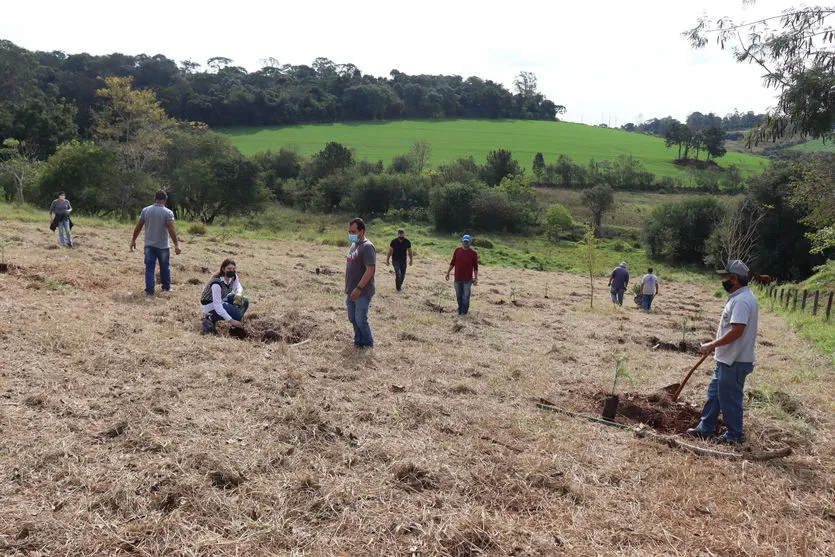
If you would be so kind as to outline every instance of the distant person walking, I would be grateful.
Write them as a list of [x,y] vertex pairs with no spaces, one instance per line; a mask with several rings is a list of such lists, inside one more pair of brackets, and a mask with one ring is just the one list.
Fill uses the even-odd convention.
[[352,323],[354,331],[354,347],[361,349],[372,348],[374,342],[371,328],[368,319],[369,307],[375,292],[376,249],[372,242],[365,237],[366,226],[363,220],[359,218],[354,218],[349,222],[348,231],[348,237],[351,245],[347,254],[345,282],[345,290],[348,320]]
[[758,325],[758,303],[748,284],[749,268],[740,260],[734,260],[724,269],[716,271],[722,277],[722,286],[730,294],[722,312],[715,340],[701,344],[700,350],[704,354],[714,351],[715,370],[707,391],[707,401],[703,409],[700,422],[696,427],[686,430],[689,435],[701,438],[715,438],[717,431],[717,420],[721,412],[727,430],[717,441],[737,445],[743,443],[743,390],[746,377],[753,371]]
[[61,245],[73,248],[73,244],[71,231],[72,223],[70,219],[70,214],[72,211],[71,203],[66,199],[65,192],[61,191],[58,195],[58,198],[52,201],[49,211],[50,221],[50,229],[54,231],[57,228],[59,235],[59,240]]
[[641,280],[642,296],[642,307],[644,311],[648,312],[650,311],[652,302],[654,298],[659,292],[659,281],[657,276],[653,272],[653,268],[648,268],[647,274],[643,276]]
[[473,286],[478,284],[478,254],[471,246],[472,239],[470,235],[464,235],[461,240],[462,246],[455,249],[448,269],[445,275],[445,280],[449,280],[451,271],[455,269],[454,278],[454,284],[458,306],[458,315],[468,315],[470,300]]
[[624,294],[629,282],[629,274],[627,264],[624,260],[610,274],[608,283],[611,288],[611,292],[612,302],[622,307]]
[[387,267],[392,260],[394,266],[396,291],[401,291],[407,268],[407,253],[408,255],[408,265],[412,265],[413,261],[413,253],[410,241],[406,238],[404,229],[401,228],[397,230],[398,237],[391,241],[386,260]]
[[201,309],[206,315],[202,321],[203,333],[208,334],[216,334],[216,322],[224,320],[230,325],[230,336],[238,336],[235,330],[243,328],[242,320],[249,304],[243,296],[243,288],[236,271],[236,264],[232,259],[227,259],[222,262],[220,269],[205,286],[201,296]]
[[145,229],[144,244],[145,278],[145,291],[148,296],[154,296],[156,262],[159,261],[161,283],[163,291],[171,291],[170,254],[170,240],[175,244],[175,252],[178,256],[181,252],[174,224],[174,213],[166,207],[167,195],[165,191],[161,190],[155,193],[155,203],[142,209],[138,222],[134,230],[130,246],[130,251],[135,250],[137,238],[144,225]]

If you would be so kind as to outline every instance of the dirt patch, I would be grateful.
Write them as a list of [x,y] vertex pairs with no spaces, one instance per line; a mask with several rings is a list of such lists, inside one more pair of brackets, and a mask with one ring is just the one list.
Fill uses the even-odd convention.
[[663,350],[690,353],[698,355],[701,354],[699,343],[693,342],[680,341],[676,343],[668,342],[660,340],[658,337],[653,336],[649,338],[648,345],[652,350]]
[[249,339],[266,343],[283,342],[289,344],[296,344],[311,338],[318,325],[313,314],[292,310],[279,317],[267,317],[253,316],[245,322]]
[[[624,393],[619,395],[619,402],[614,422],[629,425],[645,424],[662,433],[683,433],[689,428],[693,427],[699,422],[701,409],[691,404],[680,401],[674,404],[668,394],[663,391],[659,391],[648,395],[639,393]],[[585,399],[585,407],[578,410],[591,416],[599,416],[602,411],[605,399],[610,393],[596,392],[582,395]]]

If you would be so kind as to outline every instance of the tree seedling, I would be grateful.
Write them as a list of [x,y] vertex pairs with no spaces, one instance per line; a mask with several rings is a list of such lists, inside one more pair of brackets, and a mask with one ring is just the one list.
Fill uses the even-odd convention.
[[436,307],[439,312],[443,311],[441,304],[441,300],[443,296],[446,291],[446,287],[444,283],[440,283],[435,286],[433,290],[437,300]]
[[5,261],[5,251],[6,239],[0,239],[0,273],[4,273],[8,271],[8,266]]
[[634,379],[622,364],[628,360],[628,356],[611,354],[615,361],[615,370],[612,389],[611,396],[615,396],[616,386],[619,378],[626,378],[630,384],[634,384]]

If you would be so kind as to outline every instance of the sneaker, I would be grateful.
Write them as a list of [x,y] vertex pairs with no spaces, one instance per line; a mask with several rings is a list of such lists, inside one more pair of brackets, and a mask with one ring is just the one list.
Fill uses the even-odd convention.
[[215,334],[217,333],[216,329],[215,324],[212,320],[208,318],[204,318],[202,321],[202,328],[204,334]]
[[693,437],[706,440],[714,438],[715,434],[706,433],[702,431],[697,428],[690,428],[686,430],[686,434]]

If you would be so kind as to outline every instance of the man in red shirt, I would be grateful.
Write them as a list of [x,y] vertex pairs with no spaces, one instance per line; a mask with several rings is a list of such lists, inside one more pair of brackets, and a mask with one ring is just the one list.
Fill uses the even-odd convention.
[[448,269],[445,275],[445,279],[449,280],[451,271],[455,268],[454,281],[455,290],[458,303],[458,315],[466,315],[468,312],[472,286],[478,284],[478,253],[470,247],[472,239],[470,235],[464,235],[462,238],[462,246],[455,249]]

